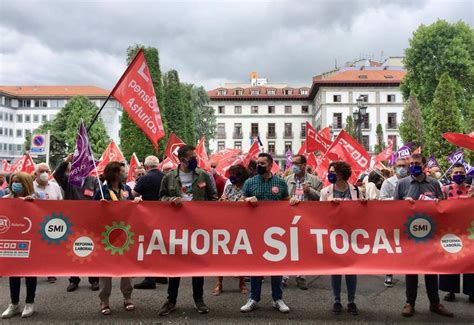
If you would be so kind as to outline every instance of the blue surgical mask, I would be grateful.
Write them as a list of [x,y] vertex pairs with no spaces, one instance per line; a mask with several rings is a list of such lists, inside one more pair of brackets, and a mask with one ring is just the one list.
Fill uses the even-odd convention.
[[297,165],[293,165],[292,168],[292,172],[295,174],[299,174],[301,172],[301,168]]
[[336,173],[332,172],[329,172],[327,176],[329,182],[333,184],[335,184],[337,180],[337,176]]
[[23,191],[23,187],[22,183],[13,183],[12,186],[12,191],[17,194],[21,193]]
[[466,178],[466,176],[464,175],[459,174],[457,175],[453,175],[452,179],[455,183],[459,185],[463,183],[464,183],[464,182]]
[[402,167],[400,167],[396,168],[396,171],[395,171],[398,176],[402,178],[407,176],[408,172],[406,168]]
[[423,172],[423,170],[422,166],[415,165],[411,165],[410,168],[410,174],[415,177],[416,177],[420,176]]
[[198,164],[197,158],[194,157],[189,160],[188,161],[188,168],[192,171],[193,171],[197,168]]

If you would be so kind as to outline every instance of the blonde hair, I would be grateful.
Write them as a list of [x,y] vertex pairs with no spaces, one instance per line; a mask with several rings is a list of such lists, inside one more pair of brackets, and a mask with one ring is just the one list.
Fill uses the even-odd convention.
[[12,197],[19,197],[18,193],[14,193],[12,189],[12,185],[16,177],[19,180],[23,187],[23,195],[25,196],[29,196],[34,194],[33,178],[30,174],[22,172],[19,172],[17,173],[12,174],[10,181],[10,185],[9,186]]

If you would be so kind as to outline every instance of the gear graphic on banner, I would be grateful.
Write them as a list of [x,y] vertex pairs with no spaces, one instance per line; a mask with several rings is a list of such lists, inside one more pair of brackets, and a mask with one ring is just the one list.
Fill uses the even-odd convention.
[[446,229],[440,229],[439,233],[436,237],[434,244],[437,246],[438,252],[443,253],[445,257],[449,257],[455,259],[464,258],[470,250],[469,245],[469,240],[467,239],[467,235],[462,233],[459,229],[454,229],[450,227]]
[[404,225],[405,229],[404,233],[406,234],[409,240],[415,240],[415,244],[421,242],[426,243],[430,239],[432,239],[435,232],[436,226],[431,217],[427,216],[426,213],[416,213],[412,216],[408,216],[407,221]]
[[61,241],[67,241],[69,235],[73,233],[71,229],[73,225],[70,223],[69,218],[65,216],[61,213],[56,214],[52,212],[51,216],[45,216],[45,217],[42,223],[40,223],[40,233],[42,237],[41,240],[48,241],[48,245],[55,243],[56,245],[60,245]]
[[129,251],[131,245],[135,243],[133,239],[134,233],[130,231],[130,225],[127,225],[123,222],[118,223],[113,220],[112,225],[106,225],[105,229],[106,231],[102,233],[103,238],[102,242],[104,245],[104,249],[108,251],[114,256],[117,252],[119,255],[123,255],[124,251]]
[[94,256],[96,256],[98,248],[100,244],[100,238],[91,233],[84,230],[78,231],[76,230],[74,235],[71,238],[66,247],[68,252],[67,251],[67,255],[71,257],[74,262],[78,262],[82,264],[85,262],[90,262]]

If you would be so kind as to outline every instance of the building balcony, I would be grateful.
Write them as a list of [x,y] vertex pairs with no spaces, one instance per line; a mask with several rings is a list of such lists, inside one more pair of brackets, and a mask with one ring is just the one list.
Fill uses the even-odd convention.
[[286,139],[293,139],[294,135],[293,136],[293,131],[289,132],[285,132],[283,138]]
[[233,139],[243,139],[243,133],[241,132],[233,132]]
[[361,128],[363,130],[371,130],[372,128],[372,123],[362,123]]
[[277,137],[276,132],[267,132],[266,137],[268,139],[276,139]]
[[217,139],[226,139],[226,133],[225,132],[223,133],[218,133],[217,135]]
[[389,130],[398,130],[399,126],[399,124],[397,123],[387,123],[386,125],[386,129]]
[[252,138],[252,139],[260,136],[258,132],[250,132],[249,137]]

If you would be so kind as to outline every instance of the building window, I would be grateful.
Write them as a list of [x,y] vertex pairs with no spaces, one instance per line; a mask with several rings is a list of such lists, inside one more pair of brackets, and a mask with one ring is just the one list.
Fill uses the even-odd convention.
[[13,129],[9,129],[9,137],[13,137]]
[[268,113],[270,114],[274,114],[275,112],[275,106],[268,106]]
[[301,89],[300,92],[301,95],[308,95],[309,93],[310,92],[306,89]]
[[276,95],[276,90],[274,89],[269,89],[267,93],[269,94],[267,95]]
[[15,117],[17,117],[16,122],[21,123],[23,122],[23,115],[21,114],[19,114]]
[[292,152],[292,142],[285,142],[285,151],[284,151],[285,153],[289,151],[288,150]]
[[236,138],[243,138],[242,131],[242,124],[240,123],[235,123],[234,126],[234,130],[233,137]]
[[221,96],[226,95],[227,91],[228,90],[222,89],[220,90],[218,90],[218,95],[220,95]]
[[341,102],[341,95],[333,95],[333,102],[337,103]]
[[395,135],[388,135],[388,139],[387,142],[388,144],[392,143],[393,145],[393,149],[394,151],[398,149],[397,144],[397,136]]
[[387,129],[396,129],[398,128],[397,121],[397,113],[388,113],[387,120]]
[[368,117],[370,116],[369,113],[367,113],[363,116],[362,129],[371,129],[371,124],[369,122],[370,118]]
[[258,95],[259,95],[259,90],[258,89],[255,89],[251,90],[251,95],[255,96]]
[[23,130],[21,129],[17,129],[16,132],[16,137],[22,137],[23,135]]
[[225,124],[223,123],[218,123],[217,130],[217,137],[220,138],[224,138],[226,137],[225,132]]
[[31,121],[31,115],[27,114],[26,116],[25,114],[25,121],[26,123],[30,123]]
[[301,123],[301,129],[300,136],[301,138],[305,138],[306,136],[306,123]]
[[243,90],[239,89],[235,91],[235,95],[241,96],[242,94],[243,96]]
[[292,89],[284,89],[284,94],[287,95],[292,95]]
[[392,95],[387,95],[387,102],[395,102],[395,95],[391,94]]
[[285,123],[284,126],[284,137],[287,138],[293,137],[292,127],[292,123]]
[[3,112],[0,112],[0,121],[3,121]]
[[363,102],[366,103],[368,102],[368,95],[361,95],[359,96],[363,98]]
[[302,113],[305,114],[309,113],[309,107],[310,106],[304,105],[302,107]]
[[254,114],[258,114],[258,106],[251,106],[251,113]]
[[9,121],[12,122],[13,122],[13,115],[11,112],[9,115]]
[[31,107],[31,100],[27,99],[21,99],[23,100],[19,100],[19,107]]
[[234,144],[234,149],[237,149],[241,150],[242,148],[242,142],[240,141],[235,141]]
[[42,122],[46,122],[47,120],[47,115],[41,115],[41,120]]
[[33,116],[33,122],[35,123],[39,123],[39,115],[35,114]]
[[369,136],[367,135],[363,135],[362,138],[362,143],[364,147],[367,151],[370,151],[370,149]]
[[234,114],[242,114],[242,106],[235,106],[234,109]]
[[3,128],[0,128],[0,136],[4,135],[3,134]]
[[268,142],[268,153],[272,155],[274,155],[276,153],[275,150],[275,142]]
[[25,137],[30,136],[32,133],[30,130],[26,129],[24,131]]
[[35,100],[34,103],[34,107],[47,107],[47,100]]
[[342,129],[342,113],[334,113],[333,116],[333,123],[332,128],[335,129]]
[[259,130],[258,123],[251,123],[251,137],[255,137],[259,136]]
[[11,107],[11,98],[5,97],[5,106],[10,107]]
[[218,113],[221,114],[225,114],[225,106],[218,106]]
[[225,149],[225,142],[221,141],[219,141],[218,144],[218,151],[221,151]]
[[267,138],[276,138],[276,132],[275,123],[268,123],[268,129]]
[[285,106],[285,114],[291,114],[292,112],[292,106]]
[[22,145],[21,144],[17,144],[16,146],[16,150],[17,152],[21,152],[22,150]]
[[8,147],[9,151],[12,152],[13,150],[13,144],[9,144]]

